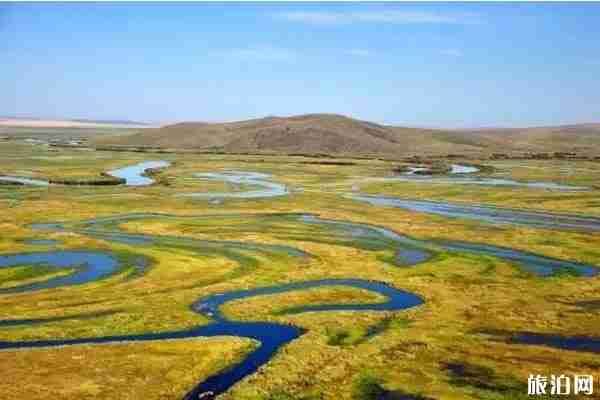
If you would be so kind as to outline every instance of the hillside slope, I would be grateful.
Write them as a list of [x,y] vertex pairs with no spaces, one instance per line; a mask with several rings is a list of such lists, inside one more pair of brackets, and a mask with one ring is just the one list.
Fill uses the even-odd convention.
[[499,150],[526,151],[538,152],[567,151],[582,153],[600,153],[600,124],[577,124],[573,125],[505,129],[500,128],[488,129],[468,130],[458,133],[462,138],[472,138],[487,147]]
[[211,150],[232,153],[324,154],[333,155],[378,155],[388,157],[398,157],[416,154],[424,155],[455,154],[477,154],[497,152],[513,152],[574,151],[592,154],[600,149],[600,124],[574,125],[570,126],[512,129],[443,130],[386,126],[333,114],[309,114],[290,117],[273,117],[226,123],[185,122],[154,129],[146,129],[131,135],[98,138],[96,144],[102,145],[146,146],[179,149]]

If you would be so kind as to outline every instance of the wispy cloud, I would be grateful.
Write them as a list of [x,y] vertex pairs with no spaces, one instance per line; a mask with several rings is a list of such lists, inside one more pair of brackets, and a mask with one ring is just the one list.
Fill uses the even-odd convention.
[[294,50],[265,46],[260,47],[238,48],[228,50],[223,53],[227,56],[241,60],[274,62],[279,61],[292,61],[297,58],[297,54]]
[[473,14],[449,14],[418,11],[382,10],[380,11],[344,12],[327,12],[305,11],[286,12],[273,14],[274,18],[287,20],[287,21],[326,25],[359,23],[377,23],[400,24],[463,24],[477,22],[477,16]]
[[369,57],[374,55],[374,52],[370,50],[357,48],[353,48],[355,49],[349,49],[344,51],[344,54],[351,55],[349,56],[364,57]]
[[459,57],[463,55],[463,53],[461,50],[453,48],[448,48],[450,49],[445,49],[441,51],[441,54],[448,56],[455,57]]

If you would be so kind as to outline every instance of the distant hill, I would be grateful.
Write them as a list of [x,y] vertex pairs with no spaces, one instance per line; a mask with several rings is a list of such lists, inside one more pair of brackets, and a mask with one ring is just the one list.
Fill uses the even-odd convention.
[[497,128],[466,130],[453,135],[467,140],[471,139],[485,148],[500,150],[540,152],[550,152],[555,151],[585,153],[585,154],[600,153],[600,124],[576,124],[570,125],[522,128]]
[[476,154],[498,152],[517,152],[571,151],[594,153],[600,151],[600,124],[571,125],[567,126],[513,129],[481,129],[465,130],[431,129],[387,126],[334,114],[310,114],[290,117],[271,117],[228,123],[183,122],[154,129],[146,129],[130,135],[97,137],[96,144],[103,145],[147,146],[176,149],[210,150],[234,153],[319,154],[338,155],[376,155],[388,157],[397,157],[409,155],[460,154]]

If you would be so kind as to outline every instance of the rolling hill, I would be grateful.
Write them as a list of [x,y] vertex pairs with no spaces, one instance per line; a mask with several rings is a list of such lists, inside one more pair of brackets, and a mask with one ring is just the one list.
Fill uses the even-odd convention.
[[333,114],[308,114],[291,117],[270,117],[236,122],[220,123],[185,122],[154,129],[145,129],[130,135],[96,138],[96,145],[112,145],[197,150],[209,150],[230,153],[252,153],[352,155],[399,157],[410,155],[424,155],[459,154],[472,155],[499,152],[574,152],[592,154],[600,153],[600,124],[591,124],[533,128],[450,130],[386,126]]

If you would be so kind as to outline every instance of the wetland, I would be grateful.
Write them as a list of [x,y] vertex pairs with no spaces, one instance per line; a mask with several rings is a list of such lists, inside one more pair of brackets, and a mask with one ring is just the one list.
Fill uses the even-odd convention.
[[[18,176],[28,170],[28,179],[84,179],[108,172],[126,184],[105,186],[35,185],[0,185],[0,304],[0,362],[7,373],[0,382],[3,398],[16,399],[34,393],[37,398],[126,398],[321,399],[369,399],[365,385],[388,396],[439,399],[514,398],[517,388],[509,393],[494,385],[478,386],[463,383],[447,365],[467,365],[473,371],[493,371],[493,379],[526,389],[529,371],[573,370],[597,375],[598,315],[590,305],[598,301],[600,253],[600,209],[593,183],[600,175],[598,165],[587,161],[530,160],[516,167],[508,161],[493,161],[494,173],[456,162],[447,177],[387,179],[395,163],[378,160],[315,162],[304,156],[247,156],[168,154],[160,161],[146,159],[144,152],[87,152],[85,158],[77,148],[63,148],[51,154],[31,144],[0,142],[5,176]],[[526,186],[463,185],[458,179],[497,179],[498,170],[516,182],[548,182],[587,190],[549,190]],[[565,168],[580,170],[580,175],[563,175]],[[445,180],[428,185],[414,179]],[[119,367],[118,379],[107,371]],[[139,376],[156,383],[142,385]]]

